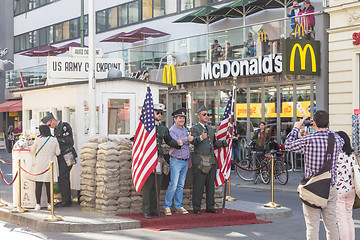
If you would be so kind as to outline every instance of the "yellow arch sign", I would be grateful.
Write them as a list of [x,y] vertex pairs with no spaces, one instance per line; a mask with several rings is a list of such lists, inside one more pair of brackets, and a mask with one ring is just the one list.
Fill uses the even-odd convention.
[[295,27],[295,37],[297,37],[297,32],[299,32],[299,37],[301,36],[305,36],[304,26],[303,23],[298,24],[298,22]]
[[316,59],[313,47],[310,44],[306,44],[303,49],[298,42],[293,47],[291,52],[290,59],[290,71],[294,71],[295,57],[295,53],[298,48],[298,51],[299,49],[301,70],[305,70],[305,66],[307,51],[308,49],[310,52],[311,56],[312,72],[316,72]]
[[265,43],[266,41],[266,31],[264,30],[260,30],[258,33],[258,42],[260,42],[260,39],[262,43],[263,39]]
[[174,85],[172,86],[176,86],[177,83],[176,74],[175,66],[173,65],[166,65],[164,66],[163,75],[163,83],[172,84]]

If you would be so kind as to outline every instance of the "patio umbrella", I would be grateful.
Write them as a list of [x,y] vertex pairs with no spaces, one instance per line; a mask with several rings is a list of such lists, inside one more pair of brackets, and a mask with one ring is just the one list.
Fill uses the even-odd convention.
[[140,28],[124,34],[126,35],[124,36],[136,39],[145,40],[145,39],[150,37],[154,38],[161,37],[169,35],[170,34],[160,31],[150,28],[146,27],[142,27]]
[[[81,44],[76,42],[71,42],[69,43],[64,45],[57,48],[57,50],[55,52],[59,54],[61,54],[67,51],[69,51],[69,48],[72,47],[81,47]],[[88,46],[83,46],[86,47]]]
[[55,56],[59,54],[59,53],[56,52],[57,48],[53,46],[49,45],[48,45],[33,49],[20,54],[21,55],[23,55],[33,57],[50,56]]
[[127,36],[125,32],[120,32],[120,33],[113,35],[102,40],[99,42],[124,42],[131,43],[136,42],[141,40],[143,40],[135,36]]
[[251,5],[258,1],[256,0],[237,0],[233,2],[220,8],[215,11],[211,12],[209,15],[215,16],[236,17],[242,17],[243,19],[243,26],[245,26],[246,22],[246,16],[250,15],[262,10],[263,8],[258,5]]
[[[284,9],[284,17],[287,17],[287,7],[291,6],[292,4],[295,0],[258,0],[252,5],[256,5],[264,9],[285,8]],[[303,0],[298,0],[299,3],[305,1]]]
[[210,6],[205,6],[196,11],[184,16],[179,19],[175,20],[174,23],[182,23],[191,22],[195,23],[206,24],[207,26],[207,34],[209,31],[209,24],[210,24],[217,21],[222,19],[226,17],[218,15],[214,16],[210,14],[218,9]]

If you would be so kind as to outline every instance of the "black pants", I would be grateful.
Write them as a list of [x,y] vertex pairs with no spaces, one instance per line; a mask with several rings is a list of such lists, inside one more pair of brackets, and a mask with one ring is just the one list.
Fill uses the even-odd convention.
[[40,204],[41,198],[42,188],[43,184],[45,184],[47,195],[47,203],[50,203],[51,199],[50,198],[50,182],[36,182],[35,188],[36,202],[38,204]]
[[72,201],[71,199],[70,180],[70,172],[72,168],[72,166],[67,166],[67,165],[62,155],[60,155],[56,158],[58,159],[59,173],[58,182],[62,198],[62,202],[65,203],[71,202]]
[[193,195],[192,199],[193,205],[193,210],[200,210],[201,208],[201,204],[204,188],[206,185],[206,210],[213,210],[214,208],[215,202],[214,198],[215,190],[215,185],[216,165],[212,164],[211,170],[208,174],[204,174],[198,167],[198,164],[193,163],[192,167],[193,171]]
[[[150,175],[144,184],[142,190],[143,208],[143,212],[144,214],[157,213],[157,206],[156,191],[155,178],[155,174],[150,174]],[[163,175],[161,174],[157,175],[158,195],[159,197],[161,188]]]

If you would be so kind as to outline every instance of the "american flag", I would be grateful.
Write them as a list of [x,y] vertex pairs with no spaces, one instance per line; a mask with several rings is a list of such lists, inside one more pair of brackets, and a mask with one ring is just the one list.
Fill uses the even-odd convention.
[[234,124],[233,117],[233,94],[234,90],[233,90],[228,101],[223,117],[222,121],[220,122],[219,129],[216,135],[216,140],[226,140],[229,146],[225,147],[217,148],[214,151],[215,155],[217,158],[219,169],[217,169],[215,181],[215,186],[219,186],[225,183],[225,181],[229,179],[230,175],[231,165],[232,147],[233,139],[233,122]]
[[135,188],[139,194],[144,184],[151,173],[152,173],[156,166],[158,157],[157,150],[156,129],[154,115],[154,109],[152,96],[151,91],[148,85],[147,91],[139,121],[134,138],[133,150],[132,155],[132,176]]

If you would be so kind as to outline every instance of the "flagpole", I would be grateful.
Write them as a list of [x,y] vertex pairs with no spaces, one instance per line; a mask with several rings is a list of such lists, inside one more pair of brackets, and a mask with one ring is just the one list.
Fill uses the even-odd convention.
[[[154,176],[155,178],[155,182],[156,198],[157,206],[158,216],[160,219],[160,210],[159,195],[158,182],[156,168],[155,170]],[[147,87],[149,87],[149,74],[147,73],[146,72],[145,76]]]

